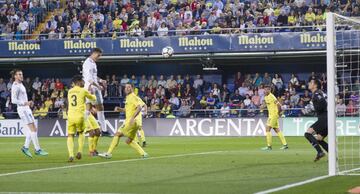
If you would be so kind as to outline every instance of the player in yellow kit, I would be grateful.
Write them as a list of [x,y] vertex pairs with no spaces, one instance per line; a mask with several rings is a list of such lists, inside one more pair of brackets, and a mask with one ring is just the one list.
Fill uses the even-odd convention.
[[[140,100],[141,101],[141,105],[142,109],[139,116],[136,117],[137,121],[140,125],[136,137],[135,135],[134,141],[139,144],[141,140],[142,146],[142,147],[146,147],[147,145],[144,131],[142,125],[142,119],[144,115],[147,115],[147,105],[137,96]],[[116,112],[124,112],[125,110],[126,109],[117,106],[114,110]],[[140,137],[140,141],[139,140],[138,136]]]
[[100,130],[100,126],[96,119],[95,120],[94,114],[96,114],[96,110],[93,106],[92,108],[91,106],[90,111],[91,112],[86,120],[85,130],[86,131],[84,132],[89,134],[88,138],[89,150],[89,155],[92,156],[96,156],[98,155],[97,148],[98,141],[100,137],[101,132]]
[[264,98],[267,107],[268,113],[268,119],[266,125],[266,135],[267,147],[261,149],[264,150],[268,150],[268,151],[272,150],[272,138],[271,129],[275,129],[274,130],[278,135],[283,145],[280,149],[288,149],[288,146],[284,136],[282,132],[280,131],[279,126],[279,119],[281,112],[281,105],[277,99],[271,92],[271,86],[266,86],[265,89],[265,100]]
[[78,132],[78,152],[76,156],[77,159],[81,159],[84,143],[85,138],[84,134],[85,126],[85,122],[86,118],[85,117],[86,99],[92,100],[96,100],[96,96],[89,93],[88,90],[84,89],[84,82],[82,76],[76,74],[72,80],[73,87],[68,92],[68,133],[67,144],[69,155],[69,162],[72,162],[74,159],[74,135]]
[[137,118],[142,115],[140,114],[143,103],[142,100],[134,94],[133,90],[133,86],[130,84],[126,84],[125,87],[126,98],[125,105],[125,121],[124,123],[115,134],[111,144],[107,152],[102,154],[99,154],[99,156],[104,158],[108,158],[108,159],[112,157],[112,153],[115,148],[118,144],[121,137],[126,136],[127,138],[126,143],[137,151],[141,157],[146,158],[148,157],[148,154],[134,141],[133,141],[135,137],[137,132],[141,126],[140,122],[141,120]]

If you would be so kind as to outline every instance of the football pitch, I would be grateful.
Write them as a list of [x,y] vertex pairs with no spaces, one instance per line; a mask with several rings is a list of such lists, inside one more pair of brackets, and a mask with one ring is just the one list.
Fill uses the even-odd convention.
[[[148,146],[144,149],[151,155],[149,159],[140,159],[133,149],[126,145],[122,140],[113,154],[113,158],[109,160],[96,157],[92,158],[87,155],[87,142],[85,146],[86,151],[82,160],[77,160],[73,163],[67,163],[67,157],[66,138],[40,138],[41,145],[51,154],[47,157],[26,158],[19,150],[23,143],[24,138],[0,138],[0,192],[29,192],[84,193],[174,193],[254,193],[322,176],[327,174],[327,158],[314,164],[313,159],[316,153],[303,137],[286,137],[291,149],[284,151],[280,150],[280,143],[277,137],[273,137],[274,143],[272,151],[263,151],[259,149],[265,145],[265,138],[252,138],[188,137],[147,137]],[[350,189],[360,185],[360,176],[337,176],[281,191],[277,193],[345,193]],[[112,138],[104,137],[99,140],[99,152],[106,151]]]

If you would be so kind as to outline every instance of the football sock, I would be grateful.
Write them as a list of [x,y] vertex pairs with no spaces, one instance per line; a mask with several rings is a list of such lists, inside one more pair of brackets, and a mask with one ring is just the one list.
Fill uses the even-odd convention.
[[98,111],[97,114],[97,118],[100,125],[101,129],[103,132],[107,132],[106,126],[105,123],[105,118],[104,111]]
[[286,139],[285,138],[282,132],[280,131],[277,133],[279,138],[280,138],[282,145],[287,145]]
[[328,152],[328,143],[323,140],[322,141],[318,141],[318,142],[325,151]]
[[130,146],[134,149],[139,153],[139,155],[143,156],[145,153],[145,152],[141,147],[141,146],[134,141],[133,141],[128,145]]
[[145,142],[146,141],[144,131],[145,130],[141,129],[139,130],[140,136],[140,138],[141,142]]
[[111,154],[115,148],[119,143],[120,137],[115,135],[112,141],[107,153]]
[[83,132],[81,133],[79,133],[78,140],[78,152],[82,153],[83,151],[84,144],[85,138],[85,136]]
[[93,145],[93,149],[96,150],[97,149],[98,139],[99,141],[99,136],[94,135],[96,136],[92,137],[94,138]]
[[31,137],[29,132],[25,132],[26,138],[25,136],[25,140],[24,147],[28,149],[30,145],[31,141]]
[[266,132],[266,136],[267,146],[270,147],[272,146],[272,136],[271,132]]
[[316,139],[312,134],[306,132],[304,135],[305,137],[316,150],[316,151],[319,153],[317,154],[322,153],[322,151],[317,140]]
[[69,157],[74,157],[74,137],[72,136],[68,136],[67,141],[67,145],[68,149]]
[[35,132],[31,131],[30,133],[31,139],[35,148],[36,151],[41,149],[40,148],[40,147],[37,135],[37,132]]
[[93,152],[94,150],[94,138],[90,136],[89,135],[88,140],[89,152]]

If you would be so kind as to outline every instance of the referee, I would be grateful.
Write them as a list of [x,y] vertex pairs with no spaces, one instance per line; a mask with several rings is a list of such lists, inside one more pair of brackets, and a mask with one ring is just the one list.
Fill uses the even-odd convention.
[[315,111],[316,114],[318,119],[315,123],[308,128],[304,135],[306,139],[307,139],[317,152],[316,159],[315,157],[314,162],[316,162],[325,156],[325,154],[321,148],[322,147],[327,153],[328,151],[328,143],[324,141],[324,140],[328,134],[327,111],[327,107],[326,94],[325,94],[320,90],[321,84],[319,80],[315,79],[314,79],[309,82],[309,89],[312,93],[313,94],[312,99],[310,103],[310,107],[311,111]]

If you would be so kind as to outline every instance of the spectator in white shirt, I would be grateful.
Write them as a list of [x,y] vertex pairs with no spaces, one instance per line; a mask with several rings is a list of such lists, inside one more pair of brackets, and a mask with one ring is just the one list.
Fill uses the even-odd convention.
[[180,103],[179,99],[174,92],[173,94],[172,92],[172,95],[170,99],[169,98],[169,103],[175,106],[177,110],[178,107],[179,108]]
[[168,29],[165,22],[164,21],[158,29],[157,32],[158,36],[167,36],[168,34]]
[[229,116],[230,114],[230,108],[226,102],[224,102],[224,103],[220,110],[221,116],[222,117],[224,118]]
[[40,90],[40,89],[42,85],[42,84],[39,79],[39,77],[36,77],[32,85],[32,88],[36,91]]
[[336,110],[335,108],[337,116],[345,116],[346,112],[346,108],[347,108],[344,102],[343,103],[343,99],[339,99],[338,103],[336,105]]
[[165,87],[166,83],[165,79],[164,81],[164,76],[162,75],[160,75],[160,77],[157,84],[159,85],[157,86],[161,86]]
[[26,18],[22,17],[21,18],[19,25],[19,26],[22,32],[23,31],[24,32],[25,31],[29,28],[29,24],[28,23],[25,19]]
[[242,85],[239,89],[239,94],[244,97],[245,97],[248,92],[248,87],[246,87],[246,83],[242,83]]
[[120,82],[121,86],[123,86],[123,87],[128,83],[129,83],[130,80],[129,79],[127,76],[127,74],[124,74],[124,75]]
[[299,82],[296,76],[294,75],[296,74],[292,74],[290,81],[291,84],[296,87],[299,86]]

